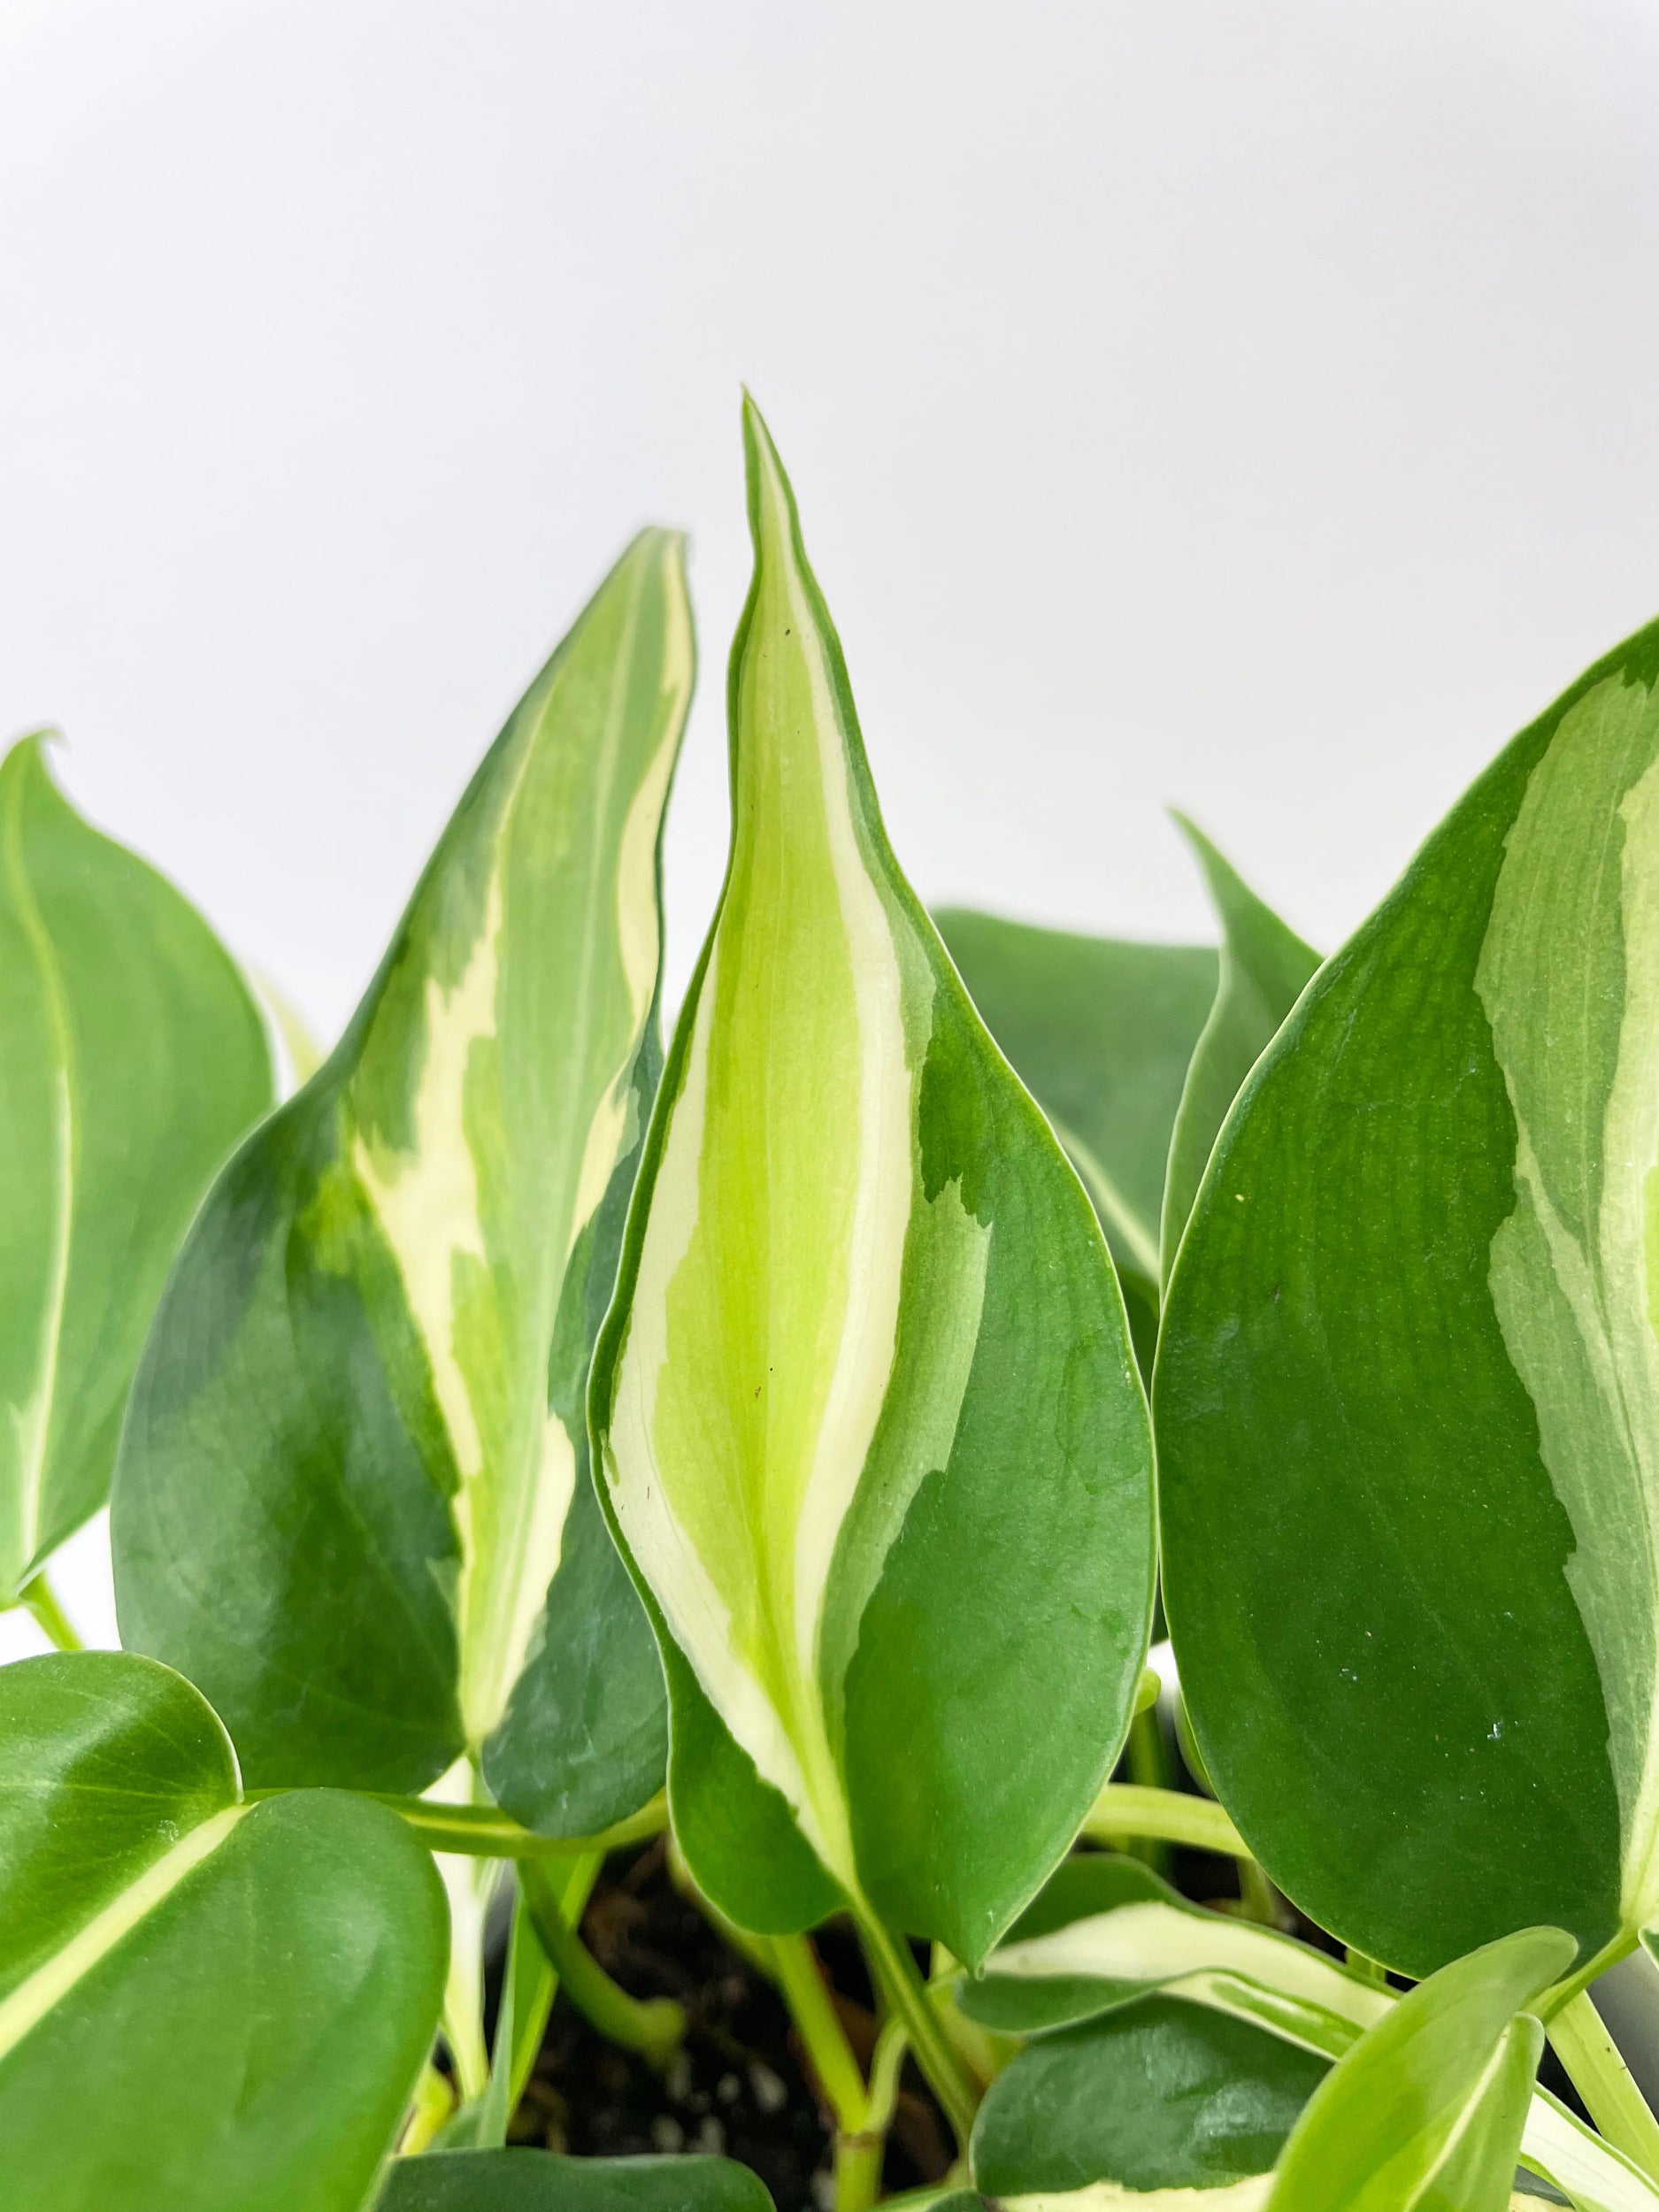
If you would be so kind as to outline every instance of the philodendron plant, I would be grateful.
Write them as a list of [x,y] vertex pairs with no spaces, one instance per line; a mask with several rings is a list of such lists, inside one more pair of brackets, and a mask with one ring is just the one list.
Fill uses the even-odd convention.
[[[76,818],[31,737],[0,768],[1,1602],[28,1609],[58,1650],[0,1669],[0,2206],[49,2212],[767,2212],[756,2175],[719,2156],[576,2159],[527,2147],[521,2104],[557,1993],[618,2047],[671,2075],[696,2008],[621,1987],[583,1943],[582,1912],[607,1853],[647,1847],[787,2008],[827,2131],[834,2212],[873,2204],[904,2072],[953,2142],[920,2202],[1501,2212],[1517,2190],[1592,2212],[1659,2212],[1659,2131],[1592,1993],[1659,1921],[1659,625],[1619,649],[1497,759],[1347,947],[1324,964],[1185,823],[1222,924],[1220,950],[1091,940],[920,903],[887,840],[842,657],[775,449],[752,405],[743,416],[755,575],[730,662],[732,854],[701,959],[663,1052],[659,838],[695,673],[681,541],[648,530],[624,554],[485,756],[340,1042],[279,1104],[260,998],[176,891]],[[108,1500],[122,1651],[82,1651],[47,1576],[53,1553]],[[814,1937],[835,1922],[862,1947],[869,1990],[835,1990]]]

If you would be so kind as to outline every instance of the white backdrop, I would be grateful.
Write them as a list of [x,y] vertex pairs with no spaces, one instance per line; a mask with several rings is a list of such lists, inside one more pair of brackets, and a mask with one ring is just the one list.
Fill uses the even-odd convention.
[[1358,919],[1475,769],[1587,661],[1659,609],[1659,14],[1643,0],[1395,0],[1386,8],[1297,0],[643,0],[601,8],[568,0],[0,0],[0,731],[61,724],[65,781],[94,818],[160,862],[326,1031],[343,1019],[456,794],[524,682],[633,527],[657,518],[692,529],[704,677],[668,836],[672,986],[688,971],[725,852],[722,662],[746,579],[736,395],[750,381],[795,474],[810,548],[841,630],[896,848],[924,895],[1132,934],[1206,934],[1209,918],[1164,803],[1193,811],[1304,932],[1328,947]]

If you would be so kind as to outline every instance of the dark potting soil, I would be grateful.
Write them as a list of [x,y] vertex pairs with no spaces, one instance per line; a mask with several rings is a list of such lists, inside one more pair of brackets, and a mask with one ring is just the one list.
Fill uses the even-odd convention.
[[[662,1839],[608,1862],[584,1914],[581,1933],[593,1954],[621,1986],[636,1997],[672,1996],[686,2008],[689,2026],[682,2053],[665,2075],[606,2042],[560,1994],[512,2127],[511,2140],[589,2156],[705,2151],[737,2158],[760,2175],[780,2212],[827,2212],[832,2198],[831,2122],[809,2081],[806,2058],[780,1998],[759,1970],[730,1947],[672,1885]],[[910,2189],[942,2177],[950,2162],[950,2134],[914,2067],[907,2069],[887,2155],[883,2181],[887,2191]],[[831,1923],[813,1938],[853,2048],[867,2065],[877,2032],[868,1980],[851,1929]]]

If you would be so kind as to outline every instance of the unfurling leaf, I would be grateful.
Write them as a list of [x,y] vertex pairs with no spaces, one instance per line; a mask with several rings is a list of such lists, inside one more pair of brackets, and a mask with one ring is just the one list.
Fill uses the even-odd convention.
[[271,1057],[260,1018],[239,972],[197,914],[161,876],[83,822],[53,786],[38,737],[15,744],[0,767],[0,1604],[12,1598],[60,1543],[104,1503],[128,1387],[164,1279],[203,1191],[235,1141],[272,1102]]
[[1269,2205],[1271,2212],[1506,2212],[1543,2036],[1541,2025],[1523,2008],[1570,1968],[1578,1946],[1563,1930],[1539,1928],[1520,1931],[1444,1968],[1402,1999],[1334,2069],[1314,2095],[1285,2150]]
[[333,1792],[307,1792],[250,1806],[241,1801],[232,1748],[211,1708],[171,1671],[129,1654],[88,1653],[27,1660],[0,1670],[0,2198],[9,2212],[342,2212],[361,2203],[396,2126],[436,2022],[448,1941],[442,1893],[430,1857],[391,1812]]
[[675,1831],[699,1885],[740,1925],[780,1932],[810,1924],[845,1897],[978,1959],[1072,1836],[1128,1725],[1151,1607],[1152,1555],[1148,1433],[1119,1294],[1089,1202],[1038,1111],[988,1037],[886,841],[834,632],[804,557],[788,484],[753,407],[745,415],[756,575],[731,661],[733,845],[719,910],[680,1020],[630,1216],[617,1297],[595,1356],[590,1409],[607,1509],[652,1604],[670,1682]]
[[1415,1975],[1525,1922],[1571,1927],[1588,1955],[1659,1916],[1659,625],[1601,662],[1502,754],[1431,838],[1392,895],[1317,978],[1257,1070],[1218,1144],[1171,1278],[1156,1386],[1165,1595],[1199,1748],[1225,1803],[1273,1877],[1314,1918],[1371,1955]]
[[[226,1717],[250,1780],[414,1789],[430,1783],[465,1747],[501,1763],[500,1793],[514,1810],[582,1829],[630,1811],[659,1785],[665,1745],[649,1631],[618,1560],[565,1534],[589,1505],[584,1401],[588,1348],[610,1291],[617,1240],[655,1069],[659,826],[690,693],[694,655],[679,540],[649,531],[634,541],[526,695],[460,802],[362,1006],[323,1068],[246,1145],[217,1183],[170,1282],[134,1391],[113,1501],[117,1589],[124,1640],[180,1667]],[[580,1581],[580,1606],[561,1609],[555,1571]],[[509,1705],[526,1663],[540,1688]],[[527,1758],[514,1726],[538,1732]]]

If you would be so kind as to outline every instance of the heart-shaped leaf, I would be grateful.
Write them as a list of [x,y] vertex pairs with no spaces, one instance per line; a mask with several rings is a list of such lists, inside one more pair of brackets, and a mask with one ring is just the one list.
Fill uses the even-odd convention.
[[744,417],[757,570],[730,670],[734,840],[720,907],[681,1015],[634,1199],[618,1290],[595,1357],[590,1410],[608,1509],[655,1609],[673,1713],[670,1793],[677,1834],[700,1887],[738,1924],[778,1932],[811,1924],[844,1898],[977,1960],[1064,1849],[1128,1726],[1149,1617],[1152,1570],[1148,1433],[1119,1294],[1094,1212],[1041,1117],[994,1046],[887,844],[834,632],[804,557],[790,489],[753,407]]
[[357,2212],[396,2125],[434,2028],[448,1949],[443,1895],[429,1855],[384,1808],[326,1791],[243,1804],[228,1740],[204,1701],[170,1670],[127,1654],[90,1653],[30,1659],[0,1670],[0,2187],[7,2212]]
[[[649,1632],[619,1563],[565,1527],[588,1509],[584,1385],[650,1090],[660,949],[657,864],[660,823],[692,683],[692,640],[679,540],[647,531],[630,548],[519,705],[457,807],[366,997],[325,1066],[241,1151],[214,1188],[169,1285],[134,1391],[114,1494],[117,1590],[124,1640],[187,1671],[227,1719],[250,1780],[415,1790],[433,1781],[465,1747],[500,1760],[500,1794],[528,1818],[601,1824],[632,1809],[659,1785],[665,1747]],[[509,1700],[528,1660],[534,1685],[509,1714]]]
[[192,907],[155,871],[84,823],[54,787],[38,737],[14,745],[0,770],[0,1603],[8,1600],[105,1500],[127,1390],[164,1279],[202,1193],[236,1140],[272,1102],[271,1059],[262,1021],[239,972]]
[[1171,1278],[1156,1387],[1166,1601],[1199,1748],[1221,1798],[1273,1877],[1316,1919],[1371,1955],[1415,1975],[1525,1922],[1569,1926],[1589,1954],[1659,1916],[1659,1340],[1654,1317],[1655,1038],[1659,1035],[1659,625],[1601,663],[1500,757],[1432,837],[1393,894],[1316,979],[1256,1071],[1219,1141]]

